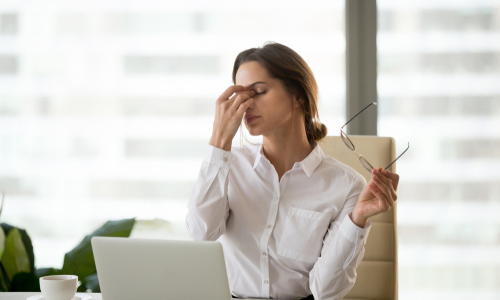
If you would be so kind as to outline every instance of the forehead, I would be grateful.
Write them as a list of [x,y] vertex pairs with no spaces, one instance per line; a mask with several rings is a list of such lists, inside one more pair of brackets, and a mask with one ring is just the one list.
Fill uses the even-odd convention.
[[238,70],[235,77],[235,84],[240,85],[247,86],[255,82],[260,81],[268,82],[271,79],[267,70],[258,62],[250,61],[251,62],[246,62],[241,65]]

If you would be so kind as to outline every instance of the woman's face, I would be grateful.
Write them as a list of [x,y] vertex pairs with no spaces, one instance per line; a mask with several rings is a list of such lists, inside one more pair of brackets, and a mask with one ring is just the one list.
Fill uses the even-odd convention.
[[[282,134],[290,131],[291,127],[292,111],[296,105],[297,101],[293,101],[293,97],[287,90],[281,81],[275,78],[271,78],[267,70],[259,63],[253,61],[242,63],[238,70],[235,79],[235,84],[244,86],[255,91],[254,102],[247,110],[244,118],[246,127],[251,135],[262,135],[266,136],[274,134]],[[298,110],[296,110],[295,117],[298,117]]]

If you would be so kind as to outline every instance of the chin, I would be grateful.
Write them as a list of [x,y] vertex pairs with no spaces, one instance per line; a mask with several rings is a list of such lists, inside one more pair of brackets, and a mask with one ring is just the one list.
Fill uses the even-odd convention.
[[258,136],[262,135],[262,133],[254,127],[249,127],[246,123],[245,126],[247,130],[251,136]]
[[259,131],[249,129],[248,132],[249,132],[251,136],[259,136],[263,134],[259,132],[257,132]]

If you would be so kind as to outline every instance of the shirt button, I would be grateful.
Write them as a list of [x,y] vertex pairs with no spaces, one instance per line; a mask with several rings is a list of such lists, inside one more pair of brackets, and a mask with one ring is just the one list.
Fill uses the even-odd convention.
[[262,252],[263,257],[264,256],[267,256],[267,253],[266,252]]
[[364,237],[364,235],[360,235],[360,239],[363,239]]
[[267,228],[270,229],[272,228],[272,225],[267,225]]
[[274,196],[274,201],[278,201],[279,197],[278,196]]
[[227,156],[226,158],[225,156],[223,159],[224,162],[227,162],[228,160]]
[[264,283],[267,284],[269,283],[268,280],[264,280]]

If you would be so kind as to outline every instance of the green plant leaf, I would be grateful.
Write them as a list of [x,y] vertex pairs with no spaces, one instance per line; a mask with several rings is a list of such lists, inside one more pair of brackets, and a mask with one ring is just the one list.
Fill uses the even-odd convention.
[[17,228],[13,228],[15,229],[10,230],[6,237],[5,243],[5,247],[1,262],[4,268],[7,275],[9,281],[13,281],[12,280],[15,274],[21,272],[25,272],[30,273],[30,265],[29,258],[23,243],[21,234]]
[[29,236],[26,231],[26,230],[19,228],[13,226],[2,222],[1,226],[5,232],[6,235],[8,235],[12,229],[17,228],[19,232],[21,235],[22,241],[26,251],[30,264],[30,272],[34,274],[35,268],[35,261],[34,252],[31,240]]
[[[3,255],[6,251],[5,247],[7,246],[7,240],[6,236],[10,236],[10,234],[19,235],[21,236],[22,245],[25,247],[23,252],[22,247],[18,247],[19,250],[14,250],[15,256],[26,257],[23,255],[27,254],[29,265],[29,272],[33,274],[35,269],[34,264],[34,255],[33,248],[30,237],[25,230],[17,228],[3,222],[0,226],[0,235],[3,235],[5,237],[5,241],[0,246],[3,253],[0,256],[0,264],[1,269],[0,276],[0,291],[9,291],[12,289],[11,284],[12,284],[11,279],[12,274],[8,275],[10,273],[15,271],[8,271],[7,273],[7,269],[11,270],[13,265],[17,265],[15,261],[12,258],[12,252],[10,255],[11,257],[8,259]],[[6,262],[5,268],[2,262]],[[12,233],[16,231],[18,233]],[[9,254],[5,255],[9,256]]]
[[8,291],[10,286],[10,282],[7,277],[7,275],[3,266],[1,262],[0,263],[0,291],[2,292],[6,292]]
[[0,227],[0,261],[3,254],[5,247],[5,240],[6,238],[5,233],[3,229],[3,228]]
[[20,229],[18,229],[21,235],[22,241],[26,251],[28,257],[30,268],[30,273],[34,273],[35,271],[35,262],[34,251],[31,239],[27,233],[27,231],[19,228]]
[[3,229],[0,225],[0,291],[5,292],[8,290],[8,283],[6,282],[7,278],[5,278],[6,276],[5,277],[3,273],[4,269],[2,264],[1,266],[1,258],[2,258],[5,247],[5,243],[6,237]]
[[15,275],[12,280],[11,285],[10,292],[40,292],[39,278],[34,275],[33,273],[21,272],[16,274]]
[[[1,227],[0,229],[0,261],[3,254],[5,246],[5,242],[6,236],[4,231]],[[0,207],[0,217],[3,209],[4,199],[4,193],[2,190],[2,195]],[[1,288],[1,283],[0,286]]]
[[96,273],[96,268],[91,245],[91,238],[95,236],[125,237],[129,237],[132,229],[135,223],[135,219],[122,219],[124,220],[113,221],[109,221],[91,234],[86,236],[79,245],[65,255],[63,264],[62,273],[67,274],[77,275],[82,283],[83,288],[85,288],[85,279],[90,276]]

